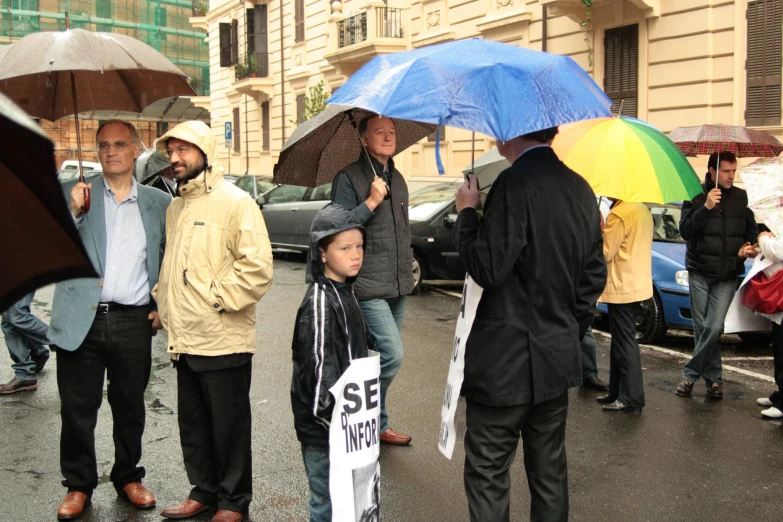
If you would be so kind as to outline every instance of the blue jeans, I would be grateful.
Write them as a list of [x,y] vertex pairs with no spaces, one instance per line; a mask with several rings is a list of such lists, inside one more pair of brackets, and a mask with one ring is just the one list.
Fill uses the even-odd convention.
[[18,380],[37,380],[35,371],[36,365],[32,358],[36,357],[49,356],[49,351],[44,344],[49,344],[48,335],[48,326],[31,313],[30,306],[34,296],[34,292],[27,295],[13,305],[2,314],[1,326],[10,355],[13,361],[12,367]]
[[582,368],[582,379],[583,381],[593,376],[597,376],[598,372],[596,358],[596,341],[591,327],[589,327],[581,340]]
[[301,446],[304,463],[308,478],[310,491],[310,499],[309,503],[310,511],[310,522],[331,522],[332,518],[332,510],[329,486],[329,474],[330,468],[329,451],[328,447],[324,447],[310,446],[303,444]]
[[695,346],[692,358],[686,364],[684,370],[684,379],[695,383],[702,376],[708,388],[714,383],[722,383],[722,366],[720,348],[718,342],[723,328],[725,317],[734,295],[737,285],[737,279],[722,280],[689,270],[690,300],[691,312],[694,325],[694,338]]
[[358,300],[376,349],[380,353],[381,367],[381,407],[380,432],[382,433],[389,428],[389,423],[386,402],[387,392],[403,361],[403,347],[401,333],[405,311],[406,295],[392,299],[376,299]]

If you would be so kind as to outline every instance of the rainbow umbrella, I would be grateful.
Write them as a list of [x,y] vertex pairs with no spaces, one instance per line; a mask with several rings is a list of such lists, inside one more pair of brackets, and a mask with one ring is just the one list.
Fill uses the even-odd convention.
[[701,182],[693,168],[678,147],[662,133],[642,120],[622,118],[598,118],[572,124],[556,137],[552,146],[562,161],[572,169],[587,179],[596,194],[631,202],[666,203],[691,199],[702,191]]

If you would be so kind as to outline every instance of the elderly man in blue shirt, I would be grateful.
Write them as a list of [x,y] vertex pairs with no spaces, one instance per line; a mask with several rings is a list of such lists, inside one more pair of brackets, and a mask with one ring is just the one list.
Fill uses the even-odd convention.
[[[103,394],[104,377],[108,378],[107,398],[112,411],[115,459],[110,478],[118,494],[137,508],[152,508],[156,497],[140,483],[146,472],[139,464],[145,420],[144,393],[151,373],[151,339],[161,326],[151,292],[158,279],[165,243],[165,214],[172,197],[156,189],[137,184],[133,177],[134,163],[139,154],[140,142],[138,132],[132,124],[118,120],[102,123],[97,132],[97,143],[104,174],[88,183],[69,183],[64,188],[78,230],[92,263],[101,277],[97,279],[79,279],[57,283],[54,295],[50,335],[57,352],[57,379],[61,403],[60,465],[68,493],[58,508],[58,518],[62,520],[77,518],[82,514],[98,484],[94,431]],[[84,213],[84,188],[92,189],[92,209]]]

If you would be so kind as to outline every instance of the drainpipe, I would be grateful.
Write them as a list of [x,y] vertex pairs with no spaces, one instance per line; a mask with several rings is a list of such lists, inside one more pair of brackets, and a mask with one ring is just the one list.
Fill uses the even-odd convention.
[[548,9],[547,5],[543,5],[542,8],[542,51],[545,52],[547,51],[547,37],[548,15]]
[[246,160],[246,168],[245,175],[249,174],[249,162],[250,158],[249,141],[248,116],[248,97],[245,93],[244,97],[245,105],[245,124],[244,129],[245,127],[246,144],[245,148]]
[[285,110],[285,80],[283,35],[284,26],[283,17],[283,0],[280,0],[280,11],[279,15],[280,23],[280,46],[281,80],[281,139],[282,137],[281,146],[281,150],[285,143],[286,137]]

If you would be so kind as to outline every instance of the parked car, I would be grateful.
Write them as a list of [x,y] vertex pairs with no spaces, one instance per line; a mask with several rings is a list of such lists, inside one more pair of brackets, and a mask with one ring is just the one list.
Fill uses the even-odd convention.
[[278,184],[272,182],[272,176],[254,175],[248,174],[237,178],[234,182],[237,186],[247,192],[252,198],[257,200],[259,196],[267,192]]
[[[411,228],[413,255],[414,293],[419,293],[423,280],[462,280],[465,276],[465,271],[456,251],[453,240],[453,228],[457,217],[455,201],[455,193],[462,181],[456,181],[452,183],[439,184],[423,188],[409,195],[409,220]],[[481,194],[483,204],[490,187],[486,187]]]
[[291,185],[276,185],[259,196],[256,200],[263,214],[272,247],[277,250],[299,252],[306,253],[309,249],[309,236],[311,224],[316,213],[330,201],[331,191],[331,182],[314,188]]

